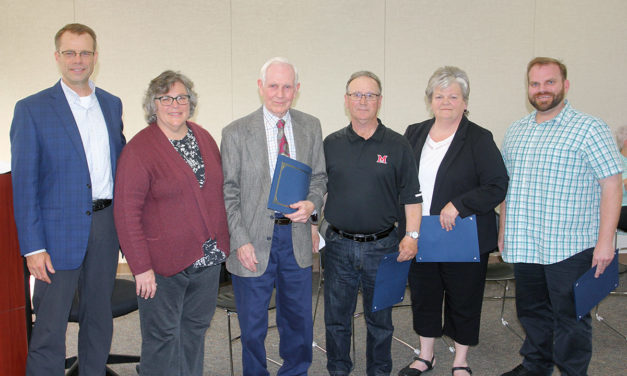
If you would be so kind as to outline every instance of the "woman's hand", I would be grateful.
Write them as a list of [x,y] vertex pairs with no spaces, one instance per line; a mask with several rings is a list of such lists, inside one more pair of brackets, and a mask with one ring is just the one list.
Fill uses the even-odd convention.
[[459,212],[451,202],[448,202],[445,206],[440,213],[440,221],[442,228],[448,231],[452,230],[455,225],[455,220],[459,213]]
[[153,298],[156,294],[157,284],[155,278],[154,271],[151,269],[147,271],[136,275],[135,274],[136,288],[136,294],[141,297],[145,299]]

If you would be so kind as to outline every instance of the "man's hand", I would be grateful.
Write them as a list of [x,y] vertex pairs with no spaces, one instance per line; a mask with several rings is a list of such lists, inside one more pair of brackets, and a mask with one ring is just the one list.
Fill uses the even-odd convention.
[[402,262],[410,260],[416,256],[417,250],[417,239],[414,239],[408,236],[404,236],[399,245],[399,255],[397,258],[397,262]]
[[26,256],[27,266],[31,275],[32,275],[37,279],[49,284],[52,283],[47,273],[47,271],[53,274],[55,273],[51,260],[50,255],[45,251],[28,256]]
[[289,214],[285,214],[285,217],[289,218],[294,222],[303,223],[307,222],[315,208],[314,204],[310,201],[306,200],[303,200],[290,205],[291,208],[297,210],[296,212]]
[[142,298],[147,299],[154,298],[157,288],[157,284],[155,278],[154,271],[151,269],[147,271],[136,275],[135,274],[136,288],[136,294]]
[[593,252],[592,267],[597,266],[595,274],[595,278],[598,278],[602,274],[613,259],[615,255],[615,251],[612,246],[601,246],[598,242]]
[[445,206],[440,213],[440,219],[441,227],[447,231],[452,230],[455,225],[455,220],[459,213],[459,212],[452,203],[453,202],[448,202]]
[[247,269],[253,272],[257,272],[256,264],[258,264],[255,253],[254,247],[251,243],[247,243],[237,249],[237,255],[238,259],[243,266]]
[[319,252],[320,240],[320,236],[318,230],[318,225],[311,224],[312,246],[312,251],[314,254]]

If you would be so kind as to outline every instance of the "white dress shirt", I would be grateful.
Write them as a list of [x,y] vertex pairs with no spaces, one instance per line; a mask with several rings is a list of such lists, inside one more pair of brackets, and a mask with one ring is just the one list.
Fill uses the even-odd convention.
[[102,111],[95,93],[95,86],[93,82],[89,80],[89,85],[92,90],[91,94],[85,97],[81,97],[61,80],[61,85],[76,122],[82,141],[88,165],[91,181],[93,200],[102,199],[111,199],[113,196],[113,177],[111,165],[109,138],[108,132]]
[[267,142],[268,152],[268,159],[270,171],[270,178],[272,179],[278,155],[278,146],[277,137],[278,133],[277,122],[281,119],[285,120],[284,133],[288,143],[290,158],[296,159],[296,146],[294,140],[292,123],[289,111],[281,118],[274,115],[263,106],[264,120],[264,124]]

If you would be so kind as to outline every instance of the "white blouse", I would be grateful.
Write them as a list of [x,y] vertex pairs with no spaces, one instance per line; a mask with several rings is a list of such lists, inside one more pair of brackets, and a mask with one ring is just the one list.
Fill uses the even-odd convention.
[[422,149],[419,165],[419,181],[423,199],[422,208],[422,215],[430,215],[430,211],[436,176],[440,165],[453,140],[455,133],[441,141],[436,142],[428,135],[426,139],[425,144]]

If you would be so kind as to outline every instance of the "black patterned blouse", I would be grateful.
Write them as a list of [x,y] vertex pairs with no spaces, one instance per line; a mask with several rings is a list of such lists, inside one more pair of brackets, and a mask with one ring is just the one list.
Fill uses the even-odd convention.
[[[191,129],[188,129],[187,134],[180,140],[169,140],[175,149],[187,163],[194,173],[201,188],[205,185],[205,166],[199,148],[198,144]],[[210,238],[204,242],[203,247],[204,256],[193,263],[191,267],[198,269],[223,263],[226,259],[225,253],[218,249],[216,240]]]

